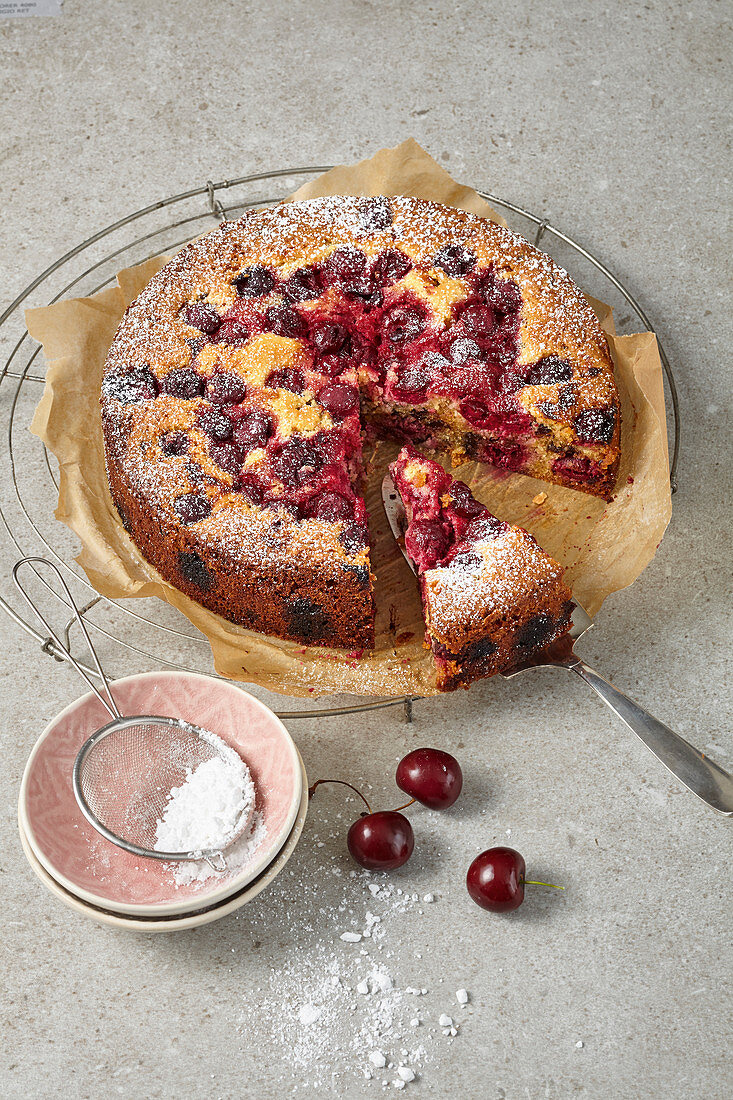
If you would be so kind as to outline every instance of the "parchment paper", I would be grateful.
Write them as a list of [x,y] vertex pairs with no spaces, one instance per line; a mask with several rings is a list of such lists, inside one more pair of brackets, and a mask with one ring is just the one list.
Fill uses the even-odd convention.
[[[60,462],[60,489],[56,517],[78,535],[82,548],[77,560],[94,587],[107,598],[158,596],[179,609],[210,641],[217,672],[230,678],[255,683],[280,693],[306,697],[345,692],[369,695],[436,694],[431,656],[422,646],[423,626],[416,582],[387,530],[379,489],[385,466],[399,448],[380,442],[366,451],[373,568],[377,578],[377,638],[375,652],[352,653],[321,647],[306,647],[239,628],[201,607],[165,582],[143,558],[122,527],[109,495],[104,465],[99,400],[104,358],[126,307],[170,257],[158,257],[118,274],[119,285],[88,298],[67,300],[26,314],[29,333],[42,344],[49,364],[45,390],[30,427]],[[496,516],[527,528],[567,570],[567,578],[580,602],[594,615],[608,595],[631,584],[651,560],[669,521],[671,510],[662,370],[653,333],[616,337],[610,309],[602,303],[592,302],[608,335],[622,404],[622,458],[616,497],[610,504],[568,489],[514,474],[508,476],[470,463],[457,472]],[[298,198],[332,194],[409,194],[442,202],[503,222],[475,192],[458,184],[412,140],[356,165],[336,168],[295,192]]]

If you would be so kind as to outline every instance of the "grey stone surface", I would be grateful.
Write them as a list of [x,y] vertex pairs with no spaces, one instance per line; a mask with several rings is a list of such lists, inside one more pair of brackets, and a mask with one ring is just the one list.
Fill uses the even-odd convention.
[[[731,767],[733,752],[726,716],[730,560],[726,478],[730,441],[729,225],[725,218],[731,39],[723,3],[458,3],[184,0],[176,3],[66,0],[61,18],[0,20],[2,241],[2,305],[83,235],[151,201],[205,181],[284,164],[351,161],[412,134],[458,177],[546,214],[606,259],[644,301],[674,364],[683,411],[684,433],[674,516],[659,553],[635,586],[608,601],[583,655],[689,739]],[[424,1065],[406,1093],[496,1098],[722,1098],[730,1095],[730,827],[680,788],[582,686],[560,672],[542,671],[512,682],[488,682],[459,697],[418,704],[413,728],[393,713],[291,725],[312,779],[333,771],[371,786],[375,802],[393,804],[392,770],[405,749],[426,742],[456,750],[466,770],[466,796],[450,815],[415,813],[418,852],[394,881],[412,892],[435,891],[437,903],[384,914],[383,956],[399,987],[422,986]],[[301,844],[283,877],[241,913],[195,932],[149,938],[98,927],[64,908],[43,890],[26,863],[16,837],[16,799],[24,762],[44,723],[81,691],[73,672],[51,663],[21,631],[2,619],[2,990],[1,1091],[5,1096],[268,1097],[295,1094],[379,1095],[383,1074],[360,1081],[350,1049],[359,1013],[336,1018],[318,1064],[299,1066],[273,1006],[281,995],[286,1019],[298,990],[282,967],[305,976],[304,1001],[325,958],[359,968],[339,932],[365,916],[363,880],[348,877],[344,806],[335,791],[314,803]],[[462,880],[472,854],[509,836],[535,875],[565,884],[565,894],[537,891],[513,918],[495,918],[473,906]],[[452,1043],[430,1029],[445,1010],[464,1022]],[[452,991],[462,986],[472,993],[469,1008],[458,1013]],[[13,554],[3,535],[3,593]]]

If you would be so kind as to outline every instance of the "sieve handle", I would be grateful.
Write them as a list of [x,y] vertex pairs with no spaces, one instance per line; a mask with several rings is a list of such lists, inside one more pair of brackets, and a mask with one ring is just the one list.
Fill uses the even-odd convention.
[[[85,622],[61,573],[54,563],[44,558],[28,556],[18,561],[12,571],[14,581],[25,601],[48,632],[63,657],[70,662],[113,718],[120,718],[121,714],[114,699],[106,676],[102,668],[88,632]],[[54,572],[66,596],[69,605],[82,631],[99,676],[104,686],[107,697],[106,700],[83,666],[78,662],[47,621],[26,590],[18,575],[24,565],[43,565]],[[37,569],[32,570],[39,579],[43,580]]]

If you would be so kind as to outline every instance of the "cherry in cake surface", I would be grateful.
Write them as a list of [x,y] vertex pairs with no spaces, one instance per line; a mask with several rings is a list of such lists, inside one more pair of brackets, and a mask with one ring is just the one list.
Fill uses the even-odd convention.
[[[600,327],[568,277],[519,238],[477,218],[416,200],[338,198],[283,206],[226,225],[190,246],[158,275],[129,311],[108,356],[103,389],[106,452],[116,501],[132,527],[144,526],[141,501],[180,524],[177,575],[196,599],[200,590],[180,566],[181,554],[223,555],[222,562],[207,561],[208,576],[216,579],[223,562],[261,562],[284,576],[278,631],[289,632],[297,563],[307,560],[336,594],[346,577],[369,577],[367,518],[362,495],[362,431],[400,441],[413,440],[449,453],[455,463],[468,457],[608,495],[617,459],[618,421],[612,370]],[[467,528],[475,502],[464,498],[438,520],[421,519],[424,551],[440,557]],[[227,615],[222,583],[208,586],[207,605]],[[145,554],[155,556],[154,536],[139,534]],[[336,632],[324,625],[323,640],[342,644]],[[247,622],[242,605],[233,612]]]

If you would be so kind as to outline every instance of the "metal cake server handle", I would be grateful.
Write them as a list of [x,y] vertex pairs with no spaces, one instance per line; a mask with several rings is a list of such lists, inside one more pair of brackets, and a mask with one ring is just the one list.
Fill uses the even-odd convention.
[[[565,668],[575,673],[596,692],[607,705],[642,741],[661,762],[680,782],[714,810],[726,816],[733,816],[733,776],[605,679],[574,653],[573,645],[594,623],[582,606],[576,603],[569,633],[522,663],[501,673],[507,679],[534,667],[552,666]],[[402,501],[388,472],[383,480],[382,497],[389,525],[402,552],[414,573],[414,566],[405,551],[404,542],[406,518]]]
[[574,642],[594,624],[581,605],[575,605],[570,633],[517,667],[501,672],[505,678],[510,678],[532,667],[552,666],[565,668],[575,673],[594,690],[613,712],[632,730],[671,773],[685,786],[714,810],[727,816],[733,816],[733,776],[630,698],[588,665],[574,651]]

